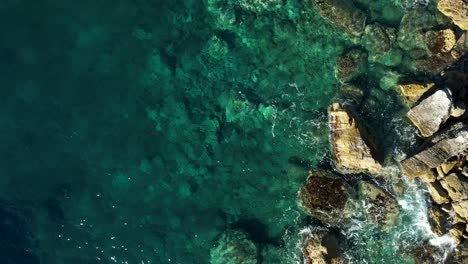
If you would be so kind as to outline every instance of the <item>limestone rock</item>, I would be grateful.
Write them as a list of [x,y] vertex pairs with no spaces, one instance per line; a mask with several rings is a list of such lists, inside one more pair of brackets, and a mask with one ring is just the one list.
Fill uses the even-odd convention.
[[399,209],[398,204],[395,198],[379,187],[371,183],[367,182],[360,182],[360,194],[364,201],[366,205],[368,219],[372,222],[381,226],[385,228],[392,226],[395,222],[399,213]]
[[420,99],[422,95],[434,87],[436,85],[432,82],[428,83],[414,83],[400,84],[399,87],[401,92],[408,102],[414,103]]
[[465,0],[439,0],[437,7],[439,11],[448,17],[451,18],[454,23],[455,24],[463,30],[468,30],[468,2]]
[[349,108],[339,103],[334,103],[329,109],[329,122],[331,133],[331,143],[335,158],[337,170],[344,173],[355,173],[364,172],[375,173],[381,169],[381,165],[375,158],[375,149],[369,139],[365,130],[357,124],[356,118]]
[[313,0],[312,2],[315,8],[319,14],[328,20],[334,25],[345,32],[346,32],[352,36],[360,36],[364,31],[366,16],[363,12],[356,8],[350,1],[342,0]]
[[446,29],[442,30],[434,31],[429,31],[425,33],[425,42],[429,51],[433,54],[438,54],[447,53],[451,51],[454,47],[457,41],[455,33],[452,29]]
[[412,178],[417,177],[431,169],[436,168],[451,157],[456,156],[468,149],[468,126],[460,122],[459,122],[444,130],[439,132],[430,138],[423,144],[418,152],[401,162],[401,166],[403,174]]
[[430,170],[425,173],[419,176],[419,177],[423,182],[428,183],[435,182],[437,178],[437,173],[432,170]]
[[338,264],[342,263],[338,249],[336,238],[329,234],[324,231],[314,231],[308,239],[307,239],[303,248],[304,264]]
[[298,192],[299,203],[306,213],[318,219],[324,223],[327,223],[333,225],[337,225],[346,220],[345,209],[347,207],[349,196],[345,184],[339,177],[331,172],[319,170],[315,170],[310,173],[307,179]]
[[210,264],[254,264],[258,263],[257,258],[257,248],[255,244],[250,240],[249,235],[245,232],[241,230],[229,230],[224,233],[221,236],[218,240],[216,246],[211,249],[210,254]]
[[438,207],[436,206],[432,206],[428,211],[428,217],[429,223],[433,232],[438,236],[443,236],[446,232],[446,227],[445,229],[446,222],[448,215]]
[[468,200],[468,179],[456,173],[451,173],[442,179],[440,182],[442,186],[447,192],[449,196],[453,201],[457,201]]
[[441,169],[444,175],[446,175],[457,165],[458,161],[457,157],[452,157],[447,161],[441,164]]
[[465,229],[466,225],[459,223],[458,224],[452,225],[449,230],[449,234],[455,242],[455,243],[459,244],[462,242],[463,238],[463,232]]
[[361,50],[357,49],[353,49],[344,54],[337,59],[336,76],[337,79],[343,82],[351,81],[364,72],[367,65],[367,53]]
[[411,121],[419,130],[424,137],[429,137],[440,129],[440,127],[450,116],[453,103],[452,100],[452,96],[450,90],[446,89],[438,90],[423,100],[409,111],[407,115]]
[[427,185],[429,192],[434,202],[438,204],[444,204],[449,202],[449,197],[447,191],[441,186],[440,182],[436,181],[435,182],[429,183]]

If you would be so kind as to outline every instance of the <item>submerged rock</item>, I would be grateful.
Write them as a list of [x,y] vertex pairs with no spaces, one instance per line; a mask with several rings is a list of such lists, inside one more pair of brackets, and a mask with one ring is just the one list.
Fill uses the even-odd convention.
[[425,142],[417,153],[402,161],[401,166],[403,174],[412,178],[417,177],[430,170],[436,168],[453,156],[457,156],[463,152],[468,148],[468,126],[460,122],[459,122],[444,130],[439,132]]
[[210,264],[257,264],[257,248],[255,244],[250,240],[249,235],[245,232],[241,230],[228,230],[220,236],[215,247],[211,249],[210,254]]
[[336,238],[330,234],[323,230],[319,230],[312,233],[310,237],[307,239],[303,248],[304,264],[338,264],[342,263],[339,252]]
[[418,128],[420,132],[424,137],[428,137],[432,135],[439,130],[441,125],[450,117],[451,111],[453,105],[452,96],[450,90],[446,89],[441,89],[443,90],[438,90],[423,100],[409,111],[407,115],[413,124]]
[[336,74],[337,79],[343,82],[347,82],[352,80],[363,73],[364,73],[367,65],[367,53],[361,50],[357,49],[353,49],[344,54],[337,59]]
[[358,124],[355,116],[349,108],[339,103],[333,103],[329,109],[329,121],[331,133],[331,143],[335,157],[336,167],[337,170],[343,173],[358,173],[362,172],[375,173],[381,169],[381,164],[375,159],[375,150],[365,130]]
[[363,12],[356,8],[350,1],[342,0],[311,0],[315,8],[319,13],[322,16],[328,20],[342,31],[346,32],[352,36],[360,36],[364,31],[366,16]]
[[384,55],[385,53],[389,51],[396,37],[396,31],[392,28],[385,28],[381,25],[376,23],[374,24],[370,24],[365,27],[365,32],[363,36],[362,41],[363,46],[367,49],[372,56],[370,57],[376,57]]
[[396,221],[397,217],[399,213],[399,209],[398,204],[395,198],[379,187],[371,183],[367,182],[360,182],[360,194],[364,201],[366,205],[367,212],[367,216],[370,221],[383,227],[387,228],[393,225]]
[[[403,49],[407,51],[423,51],[421,55],[425,55],[424,51],[426,46],[424,39],[424,31],[429,30],[437,24],[437,20],[435,16],[428,12],[421,9],[415,9],[410,11],[406,12],[402,19],[399,27],[397,41],[399,46]],[[413,52],[413,54],[417,54],[418,53]],[[414,55],[411,57],[415,57]]]
[[431,82],[427,83],[413,83],[399,84],[400,91],[408,102],[413,103],[417,102],[421,97],[422,95],[431,89],[435,86],[435,83]]
[[298,193],[299,203],[306,213],[320,220],[321,222],[336,225],[344,221],[347,217],[345,213],[349,198],[348,191],[346,190],[345,183],[336,175],[331,172],[320,170],[316,170],[311,172],[305,182],[300,189]]
[[455,24],[463,30],[468,30],[468,2],[465,0],[439,0],[437,7],[439,11],[448,17],[452,19],[453,23]]

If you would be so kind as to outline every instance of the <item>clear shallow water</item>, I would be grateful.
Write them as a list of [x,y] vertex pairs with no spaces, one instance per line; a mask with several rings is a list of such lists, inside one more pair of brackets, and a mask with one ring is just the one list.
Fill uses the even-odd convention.
[[[210,249],[223,230],[240,227],[248,231],[259,248],[264,263],[289,263],[298,259],[299,231],[312,223],[296,206],[296,192],[310,168],[327,167],[329,158],[326,108],[334,98],[339,96],[334,71],[336,57],[353,44],[320,17],[307,1],[290,1],[268,10],[252,10],[236,5],[237,1],[97,1],[9,0],[1,3],[0,68],[1,80],[0,143],[2,147],[0,173],[2,232],[9,231],[1,241],[14,247],[2,247],[1,256],[9,263],[208,263]],[[404,109],[395,91],[379,88],[383,70],[377,66],[369,68],[368,77],[361,85],[370,99],[362,104],[362,111],[387,156],[408,150],[414,132],[399,117]],[[379,256],[400,261],[393,246],[377,246],[369,253],[367,241],[385,245],[386,241],[401,241],[396,236],[420,224],[419,214],[407,213],[390,237],[380,233],[347,230],[349,236],[358,236],[354,258],[369,259],[369,264]],[[404,11],[397,2],[358,0],[358,4],[369,12],[370,19],[396,26]],[[406,202],[422,211],[424,202],[416,190]]]

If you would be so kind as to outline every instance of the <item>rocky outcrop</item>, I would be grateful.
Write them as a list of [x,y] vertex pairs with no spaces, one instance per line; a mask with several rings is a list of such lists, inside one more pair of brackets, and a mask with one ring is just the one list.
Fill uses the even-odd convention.
[[454,201],[459,201],[468,200],[468,178],[465,177],[457,173],[450,173],[450,174],[440,180],[440,182],[442,186],[447,192],[450,198]]
[[335,237],[324,230],[315,230],[305,242],[303,249],[304,263],[307,264],[338,264],[343,263],[341,259],[339,254],[337,242]]
[[439,0],[437,7],[439,11],[451,19],[453,22],[455,24],[463,30],[468,30],[468,2],[465,0]]
[[455,249],[448,257],[446,263],[457,264],[464,264],[468,263],[468,239],[465,239],[465,240],[462,244],[458,245]]
[[417,153],[402,161],[401,166],[403,174],[412,178],[417,177],[427,172],[431,169],[435,169],[450,158],[458,155],[465,151],[468,147],[468,126],[460,122],[455,124],[448,128],[436,134],[425,142]]
[[441,205],[441,204],[445,204],[449,202],[449,197],[447,192],[438,181],[433,181],[435,182],[428,183],[427,186],[430,194],[434,202]]
[[228,230],[221,235],[216,244],[216,246],[211,249],[210,254],[210,263],[213,264],[258,264],[257,255],[257,248],[255,244],[251,241],[248,234],[244,231],[235,229],[236,230]]
[[344,54],[338,58],[336,64],[337,64],[335,74],[337,79],[343,82],[347,82],[354,79],[365,71],[367,64],[367,53],[361,50],[357,49],[353,49]]
[[329,107],[329,122],[331,133],[330,137],[332,148],[334,153],[336,169],[343,173],[358,173],[362,172],[375,173],[381,169],[381,164],[375,159],[375,149],[364,128],[359,125],[354,114],[350,108],[342,104],[335,103]]
[[298,192],[299,203],[300,205],[306,213],[320,220],[321,222],[333,225],[337,225],[346,220],[345,209],[348,203],[349,195],[344,182],[336,175],[331,172],[320,170],[315,170],[310,173],[307,179]]
[[425,93],[434,87],[436,85],[432,82],[426,83],[421,83],[413,82],[415,83],[411,83],[399,84],[399,87],[402,94],[409,103],[414,103],[418,101],[424,93]]
[[365,204],[366,209],[367,213],[367,218],[372,222],[381,226],[385,228],[391,227],[396,221],[397,217],[399,213],[399,209],[398,204],[395,198],[379,187],[371,183],[367,182],[361,182],[359,188],[361,197]]
[[407,115],[411,122],[418,128],[420,132],[424,137],[428,137],[432,135],[440,129],[440,127],[450,116],[453,104],[451,91],[447,89],[441,89],[443,90],[438,90],[423,100],[409,111]]
[[363,12],[356,8],[350,1],[342,0],[312,0],[313,5],[320,15],[330,21],[330,22],[341,30],[353,36],[360,36],[364,31],[366,16]]

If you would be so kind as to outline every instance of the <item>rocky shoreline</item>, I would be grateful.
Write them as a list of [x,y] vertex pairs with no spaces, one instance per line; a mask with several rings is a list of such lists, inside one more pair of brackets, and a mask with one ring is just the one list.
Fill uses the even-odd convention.
[[[399,163],[401,176],[420,181],[426,185],[432,200],[428,210],[428,220],[435,235],[440,236],[448,234],[457,246],[446,259],[444,263],[468,263],[468,131],[466,106],[468,102],[468,67],[467,63],[468,43],[468,2],[461,0],[440,0],[437,5],[438,13],[434,17],[423,9],[406,12],[398,29],[371,22],[363,11],[344,0],[313,0],[313,5],[326,21],[347,34],[357,47],[345,52],[337,61],[336,78],[342,83],[341,90],[344,97],[329,107],[330,144],[332,149],[334,171],[312,170],[298,193],[299,204],[305,213],[320,221],[324,225],[338,229],[350,219],[353,206],[351,199],[356,199],[366,205],[366,220],[385,230],[394,225],[399,213],[399,205],[396,198],[399,194],[398,185],[391,190],[384,189],[379,184],[380,179],[385,178],[385,167],[390,165],[379,156],[378,145],[368,133],[364,122],[353,108],[365,93],[352,81],[363,77],[368,63],[380,63],[390,68],[399,65],[406,68],[410,74],[400,77],[394,88],[398,89],[409,108],[407,118],[417,129],[423,143]],[[329,263],[346,263],[346,259],[339,255],[335,245],[330,247],[330,234],[321,229],[304,241],[304,263],[314,264]],[[423,246],[423,250],[413,249],[414,261],[418,263],[434,263],[436,249],[428,244]],[[354,177],[354,188],[343,176],[365,174],[371,178]],[[409,54],[409,58],[402,58],[402,52]],[[401,60],[395,60],[399,55]]]

